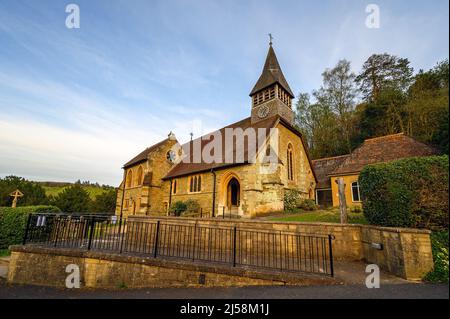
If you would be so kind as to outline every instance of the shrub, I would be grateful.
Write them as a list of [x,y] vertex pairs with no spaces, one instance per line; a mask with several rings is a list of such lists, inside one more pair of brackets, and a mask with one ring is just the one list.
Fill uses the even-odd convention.
[[294,210],[298,207],[301,200],[300,194],[299,191],[295,190],[285,190],[284,195],[284,210],[289,212]]
[[200,207],[199,203],[195,200],[191,199],[187,199],[189,200],[185,201],[186,209],[184,213],[189,214],[196,213],[200,213]]
[[46,196],[44,188],[36,182],[29,181],[23,178],[15,176],[8,176],[0,179],[0,206],[11,206],[13,199],[9,194],[17,189],[19,189],[25,196],[18,198],[17,206],[22,206],[39,205],[48,204],[48,199]]
[[72,186],[66,188],[61,192],[52,200],[52,204],[60,208],[63,212],[72,213],[79,213],[88,212],[91,200],[88,192],[78,183],[77,183]]
[[362,171],[359,178],[363,203],[363,213],[370,224],[395,227],[411,227],[435,229],[448,229],[449,217],[448,213],[449,203],[448,195],[449,169],[448,156],[433,156],[429,157],[418,157],[399,160],[388,163],[381,163],[366,166]]
[[170,213],[176,215],[174,216],[179,216],[187,210],[187,204],[181,201],[177,201],[177,202],[172,203],[170,209]]
[[442,232],[433,232],[431,235],[432,248],[434,263],[434,268],[431,272],[426,275],[425,280],[433,282],[448,282],[449,280],[449,234],[447,230]]
[[298,205],[298,209],[299,208],[303,210],[311,211],[316,210],[318,209],[318,205],[316,205],[315,201],[312,199],[302,199]]
[[353,207],[349,210],[353,213],[357,214],[362,213],[362,208],[358,206],[355,206]]
[[22,242],[24,235],[28,217],[29,213],[60,213],[59,207],[51,206],[25,206],[23,207],[12,208],[10,207],[0,207],[0,249],[6,249],[11,245],[23,243]]

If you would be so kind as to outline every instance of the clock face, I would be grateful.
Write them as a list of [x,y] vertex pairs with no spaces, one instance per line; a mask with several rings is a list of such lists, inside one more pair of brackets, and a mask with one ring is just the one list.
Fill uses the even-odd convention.
[[258,117],[260,118],[264,118],[268,115],[269,111],[269,107],[266,105],[262,106],[261,106],[258,111]]
[[172,163],[174,163],[176,159],[176,155],[175,151],[171,150],[168,153],[167,151],[167,156],[166,156],[168,161]]

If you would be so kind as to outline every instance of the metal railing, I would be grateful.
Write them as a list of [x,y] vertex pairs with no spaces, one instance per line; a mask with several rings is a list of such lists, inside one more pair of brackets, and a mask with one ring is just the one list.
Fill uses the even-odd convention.
[[32,214],[28,218],[23,244],[53,247],[92,250],[165,258],[181,259],[224,264],[232,266],[264,268],[282,271],[307,272],[333,276],[332,235],[305,234],[270,230],[243,228],[235,226],[222,226],[199,223],[191,223],[153,219],[141,220],[131,220],[121,219],[114,216],[91,216]]

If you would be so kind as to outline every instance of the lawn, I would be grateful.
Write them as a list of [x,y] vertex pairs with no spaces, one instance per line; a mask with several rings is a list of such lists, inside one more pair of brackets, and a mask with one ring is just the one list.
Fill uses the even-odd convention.
[[[92,186],[82,186],[89,194],[90,198],[94,200],[96,196],[101,194],[105,192],[106,190],[100,187]],[[56,196],[66,188],[69,186],[43,186],[47,196],[51,195],[52,196]]]
[[[270,219],[276,221],[280,221],[311,222],[321,222],[340,223],[340,214],[338,209],[326,209],[328,210],[304,211],[297,212],[291,213],[286,213],[284,217],[278,216]],[[354,213],[356,212],[348,212],[348,222],[354,224],[368,224],[362,212]]]

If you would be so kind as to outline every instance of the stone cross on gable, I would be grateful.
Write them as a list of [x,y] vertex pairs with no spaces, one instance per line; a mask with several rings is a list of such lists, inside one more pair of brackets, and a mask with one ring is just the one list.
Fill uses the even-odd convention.
[[268,34],[269,38],[269,45],[273,45],[272,44],[273,37],[271,33]]
[[18,205],[17,204],[18,197],[21,197],[25,195],[18,189],[16,190],[9,195],[14,198],[12,203],[12,207],[14,208]]

